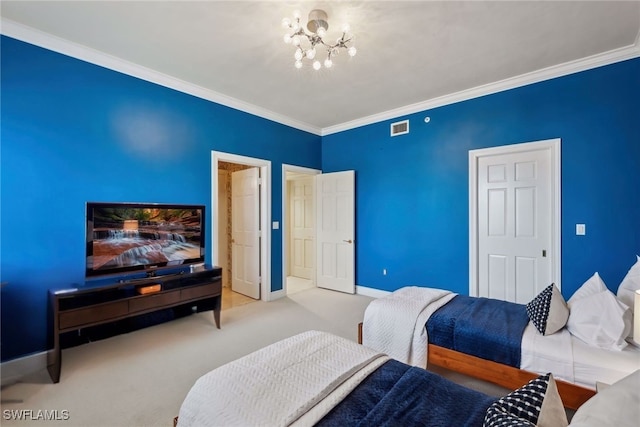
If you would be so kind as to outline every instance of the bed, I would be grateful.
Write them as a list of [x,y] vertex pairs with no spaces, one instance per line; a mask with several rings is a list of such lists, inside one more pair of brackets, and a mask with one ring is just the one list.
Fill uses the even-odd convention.
[[365,313],[364,330],[362,323],[359,328],[359,342],[386,353],[403,362],[422,367],[440,367],[497,384],[510,389],[516,388],[544,372],[554,372],[565,407],[574,409],[594,395],[597,382],[610,384],[640,368],[640,350],[631,346],[621,351],[610,351],[587,345],[563,328],[547,336],[540,335],[530,321],[523,305],[494,300],[462,296],[440,289],[407,287],[372,302]]
[[[392,425],[413,426],[495,426],[507,420],[529,420],[518,425],[534,425],[559,427],[569,425],[551,374],[539,377],[523,387],[500,398],[489,396],[454,383],[434,373],[393,360],[386,355],[340,337],[325,332],[309,331],[280,341],[211,371],[198,379],[188,393],[174,422],[178,427],[203,426],[310,426]],[[592,411],[600,417],[618,417],[622,419],[617,427],[634,425],[639,409],[640,398],[637,387],[640,376],[639,370],[632,378],[613,385],[602,393],[603,402],[587,402],[585,410],[579,409],[573,418],[582,421],[575,426],[587,427],[602,425],[602,418],[592,419]],[[532,406],[521,402],[534,397],[539,400]]]

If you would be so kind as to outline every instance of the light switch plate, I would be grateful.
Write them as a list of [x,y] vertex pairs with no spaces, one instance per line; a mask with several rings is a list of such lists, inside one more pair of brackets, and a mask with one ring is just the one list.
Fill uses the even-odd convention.
[[584,224],[576,224],[576,235],[586,235],[586,225]]
[[276,230],[279,229],[279,221],[273,221],[272,224],[272,229]]

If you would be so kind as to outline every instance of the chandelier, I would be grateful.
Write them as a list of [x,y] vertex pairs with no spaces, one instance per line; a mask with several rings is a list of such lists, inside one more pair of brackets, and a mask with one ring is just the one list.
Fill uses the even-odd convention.
[[348,44],[353,42],[354,36],[349,33],[350,29],[348,24],[343,25],[342,30],[342,36],[337,39],[335,43],[327,42],[325,39],[328,27],[327,14],[324,10],[314,9],[309,14],[307,26],[308,32],[304,29],[300,22],[301,15],[299,11],[295,11],[293,15],[293,20],[285,17],[282,21],[282,25],[287,31],[284,37],[285,43],[293,45],[296,49],[294,56],[295,60],[294,66],[299,69],[303,66],[303,59],[308,59],[313,61],[313,68],[318,71],[322,66],[321,62],[316,58],[317,49],[324,50],[328,53],[323,65],[327,68],[331,68],[333,64],[333,58],[343,49],[347,50],[348,55],[352,57],[356,55],[357,50],[353,45],[349,46]]

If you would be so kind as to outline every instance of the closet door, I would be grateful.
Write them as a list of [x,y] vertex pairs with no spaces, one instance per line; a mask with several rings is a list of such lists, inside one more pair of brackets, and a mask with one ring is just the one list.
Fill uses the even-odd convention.
[[317,286],[328,289],[355,294],[355,171],[345,171],[316,175],[316,209],[317,231],[316,256]]

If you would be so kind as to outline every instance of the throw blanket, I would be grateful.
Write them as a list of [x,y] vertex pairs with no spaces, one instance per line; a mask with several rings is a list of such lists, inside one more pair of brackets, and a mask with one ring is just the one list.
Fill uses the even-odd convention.
[[456,295],[449,291],[437,289],[412,286],[401,288],[386,296],[373,301],[368,306],[365,312],[363,326],[363,345],[386,354],[395,359],[414,366],[426,367],[428,338],[425,326],[427,320],[433,312],[452,299]]
[[391,359],[373,373],[323,419],[317,425],[321,427],[342,426],[435,426],[478,427],[482,426],[487,408],[497,399],[464,387],[423,369],[407,365]]
[[[310,426],[327,413],[367,375],[386,361],[388,357],[348,340],[323,332],[309,331],[278,342],[213,370],[198,379],[188,394],[179,411],[178,426],[285,426],[304,419],[302,424]],[[316,406],[322,410],[312,411],[313,417],[300,418]]]
[[529,323],[525,305],[499,300],[480,297],[473,297],[458,295],[432,315],[427,322],[427,328],[430,343],[460,352],[515,367],[520,369],[521,355],[521,344],[524,330]]

